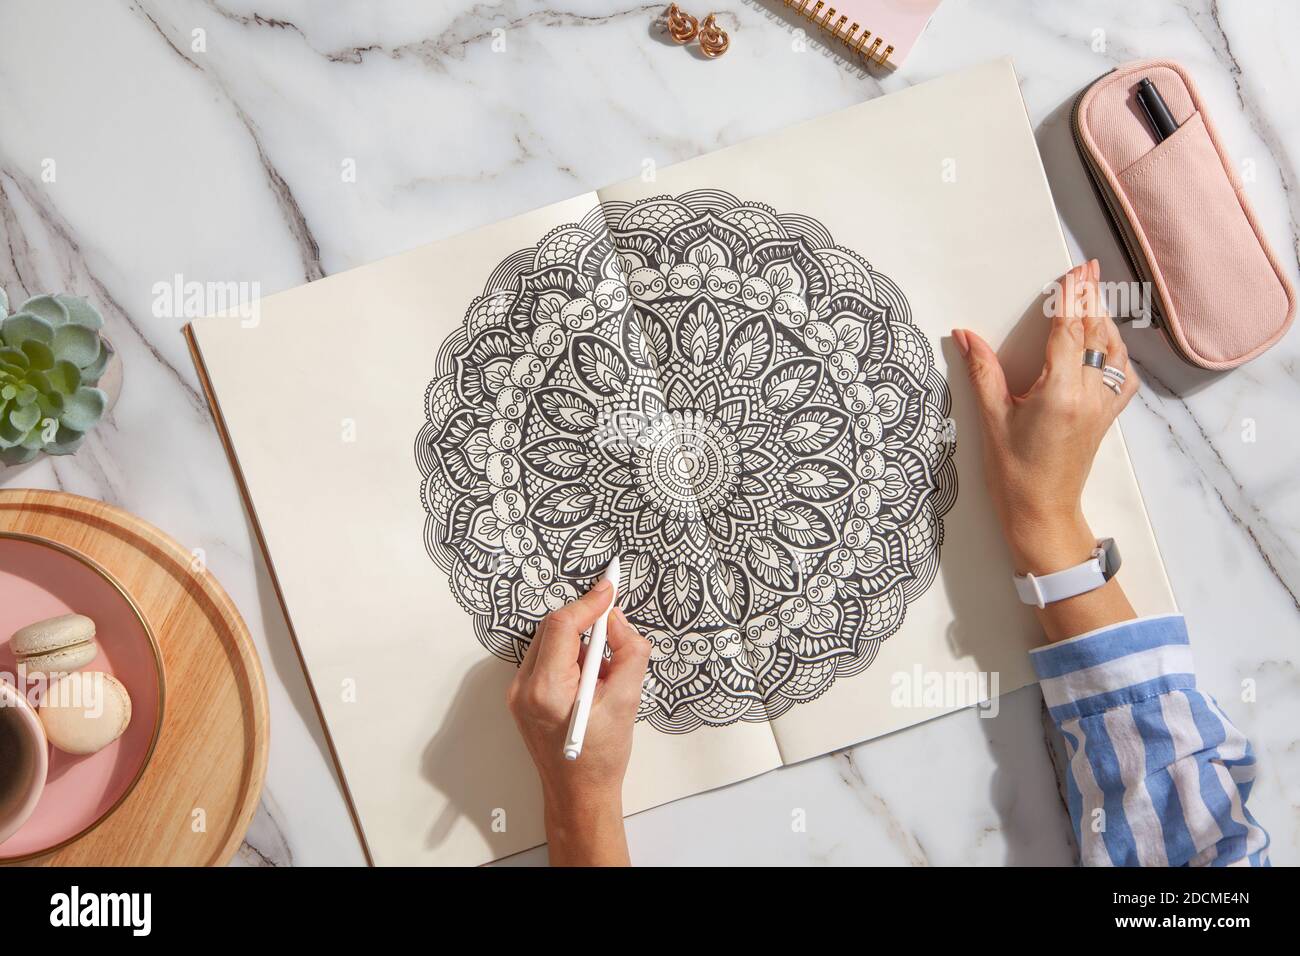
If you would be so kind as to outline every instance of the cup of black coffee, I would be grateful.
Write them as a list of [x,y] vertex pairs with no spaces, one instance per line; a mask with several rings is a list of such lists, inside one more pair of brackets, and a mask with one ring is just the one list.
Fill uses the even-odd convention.
[[24,824],[34,811],[45,785],[48,768],[48,746],[41,722],[34,708],[12,683],[0,679],[0,843],[4,842]]

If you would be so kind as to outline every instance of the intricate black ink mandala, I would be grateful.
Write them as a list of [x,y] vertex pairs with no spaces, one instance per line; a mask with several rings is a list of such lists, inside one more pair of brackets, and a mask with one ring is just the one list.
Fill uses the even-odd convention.
[[855,253],[836,246],[823,225],[711,189],[629,203],[609,203],[502,262],[440,352],[415,453],[423,476],[427,549],[474,620],[479,641],[500,657],[519,662],[542,615],[576,597],[617,553],[623,559],[622,606],[654,646],[639,716],[666,732],[773,718],[865,669],[937,572],[943,517],[957,497],[948,422],[949,392],[898,288]]

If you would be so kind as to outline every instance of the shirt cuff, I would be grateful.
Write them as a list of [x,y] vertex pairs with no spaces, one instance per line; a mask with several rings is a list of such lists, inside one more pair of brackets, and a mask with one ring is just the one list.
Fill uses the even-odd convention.
[[1029,652],[1049,711],[1055,722],[1089,716],[1175,690],[1191,690],[1196,687],[1191,651],[1183,615],[1171,614],[1132,620],[1109,626]]

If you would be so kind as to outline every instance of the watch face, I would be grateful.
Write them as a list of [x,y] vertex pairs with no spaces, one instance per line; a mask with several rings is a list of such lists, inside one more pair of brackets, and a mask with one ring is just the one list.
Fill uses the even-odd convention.
[[1108,581],[1119,571],[1121,564],[1121,557],[1115,539],[1109,538],[1099,541],[1098,551],[1101,559],[1103,578]]

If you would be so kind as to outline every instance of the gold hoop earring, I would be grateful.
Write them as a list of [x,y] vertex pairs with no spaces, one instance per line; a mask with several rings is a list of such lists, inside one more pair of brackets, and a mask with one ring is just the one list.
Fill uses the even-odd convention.
[[679,8],[674,2],[667,10],[667,25],[668,31],[673,40],[680,44],[687,44],[697,37],[699,29],[699,24],[697,19]]
[[716,22],[715,15],[711,13],[699,28],[699,41],[702,53],[709,58],[716,58],[726,53],[729,47],[729,35]]

